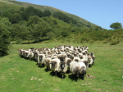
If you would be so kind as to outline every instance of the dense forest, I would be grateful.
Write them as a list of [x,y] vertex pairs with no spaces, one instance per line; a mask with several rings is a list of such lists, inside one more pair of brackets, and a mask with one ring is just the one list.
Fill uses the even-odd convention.
[[[53,40],[62,41],[72,42],[77,43],[88,42],[92,43],[95,41],[99,41],[110,42],[110,44],[118,44],[121,40],[123,37],[122,32],[123,34],[122,26],[120,23],[112,24],[110,27],[114,29],[112,30],[108,30],[104,29],[99,26],[96,26],[86,25],[81,22],[79,22],[71,17],[59,11],[52,13],[48,10],[41,11],[40,9],[35,8],[31,6],[30,6],[26,8],[25,7],[21,7],[19,10],[12,9],[8,9],[0,11],[0,52],[0,56],[7,54],[8,48],[9,45],[11,41],[15,41],[17,44],[22,43],[23,40],[27,40],[29,42],[33,40],[34,42],[38,42],[46,40],[53,41]],[[118,28],[116,24],[120,25]],[[115,25],[116,27],[113,26]]]

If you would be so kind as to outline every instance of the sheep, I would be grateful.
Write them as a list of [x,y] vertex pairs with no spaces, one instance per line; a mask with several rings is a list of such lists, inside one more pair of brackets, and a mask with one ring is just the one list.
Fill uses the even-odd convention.
[[33,60],[34,58],[34,53],[35,52],[31,51],[29,57],[30,60]]
[[38,57],[38,65],[41,66],[43,65],[41,64],[45,65],[45,55],[44,54],[40,54],[39,52]]
[[89,61],[86,59],[80,59],[80,61],[78,62],[82,62],[86,65],[86,69],[88,69],[89,65]]
[[70,71],[72,74],[72,78],[74,78],[74,73],[78,79],[79,77],[79,73],[80,75],[79,70],[79,63],[75,61],[72,61],[70,64]]
[[80,74],[80,78],[84,79],[84,75],[86,74],[86,66],[84,62],[78,62],[79,66],[80,71],[79,69]]
[[60,65],[58,71],[59,72],[62,74],[62,80],[64,76],[64,75],[67,71],[67,65],[65,61],[66,55],[61,55],[57,57],[60,59]]
[[91,67],[93,63],[94,62],[92,57],[89,55],[88,58],[89,63],[89,67]]
[[93,52],[90,53],[90,54],[93,60],[92,66],[95,62],[95,56]]
[[81,60],[80,59],[78,55],[79,54],[74,54],[74,59],[72,60],[77,62]]
[[22,57],[24,57],[24,53],[25,49],[18,49],[19,51],[19,55]]
[[51,48],[35,48],[37,49],[31,48],[27,50],[23,49],[18,49],[20,57],[21,56],[27,58],[36,60],[38,65],[41,66],[42,66],[42,64],[46,65],[48,71],[49,68],[52,72],[55,72],[55,76],[57,76],[57,72],[58,73],[62,74],[62,80],[67,70],[72,73],[72,76],[73,78],[75,74],[77,78],[81,77],[81,78],[86,74],[86,70],[87,70],[89,66],[93,65],[95,61],[95,56],[93,52],[92,51],[89,55],[88,50],[89,49],[88,46],[84,47],[85,46],[81,47],[79,46],[75,47],[68,45],[62,45],[57,47]]
[[58,69],[58,72],[62,74],[62,80],[64,76],[64,75],[67,71],[67,64],[66,63],[61,61]]
[[51,71],[54,72],[55,72],[55,76],[57,76],[58,69],[60,65],[60,60],[56,57],[52,59],[50,65],[51,63]]
[[18,49],[19,55],[22,56],[22,50],[24,49]]
[[51,69],[51,63],[50,65],[51,61],[51,56],[46,56],[45,63],[47,64],[45,64],[47,68],[47,70]]

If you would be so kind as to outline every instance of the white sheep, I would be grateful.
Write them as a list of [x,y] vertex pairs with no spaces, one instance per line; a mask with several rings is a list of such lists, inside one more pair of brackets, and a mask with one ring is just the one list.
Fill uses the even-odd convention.
[[47,70],[51,69],[51,63],[50,65],[51,61],[51,56],[46,56],[45,63],[47,64],[45,64],[47,68]]
[[72,61],[70,64],[70,71],[72,74],[72,78],[74,78],[74,73],[78,79],[79,75],[79,63],[75,61]]
[[42,66],[42,64],[45,65],[45,55],[43,54],[38,54],[38,62],[39,66]]
[[52,59],[50,65],[51,63],[51,71],[54,72],[55,72],[55,76],[57,76],[57,74],[60,64],[60,60],[56,57]]
[[79,66],[80,71],[79,69],[80,75],[80,76],[83,80],[84,78],[85,73],[86,75],[86,66],[84,62],[78,62]]

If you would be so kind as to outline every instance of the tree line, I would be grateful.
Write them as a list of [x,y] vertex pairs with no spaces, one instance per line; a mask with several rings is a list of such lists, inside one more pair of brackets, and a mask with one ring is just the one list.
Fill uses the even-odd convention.
[[[119,37],[122,37],[122,27],[121,23],[114,23],[110,25],[110,27],[118,30],[110,30],[102,29],[102,28],[98,26],[94,27],[90,25],[90,26],[83,25],[82,23],[77,23],[77,21],[60,12],[56,12],[52,14],[51,13],[49,10],[46,10],[42,11],[33,7],[30,6],[30,7],[25,8],[21,7],[19,11],[12,9],[6,10],[1,12],[0,15],[0,56],[6,55],[8,50],[8,47],[11,41],[16,41],[16,43],[20,43],[24,40],[28,40],[29,43],[32,39],[35,42],[39,42],[45,40],[51,40],[51,41],[55,39],[61,41],[70,41],[82,43],[84,41],[89,42],[98,41],[96,40],[103,41],[101,40],[113,41],[113,39],[116,39],[115,43],[119,41]],[[60,25],[63,24],[63,26]],[[63,21],[58,21],[61,20]],[[68,24],[65,24],[66,23]]]

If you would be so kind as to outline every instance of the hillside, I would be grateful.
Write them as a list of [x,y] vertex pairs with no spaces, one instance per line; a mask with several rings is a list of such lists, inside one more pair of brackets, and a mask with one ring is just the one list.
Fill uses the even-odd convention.
[[3,10],[11,8],[18,9],[21,7],[26,7],[24,8],[31,6],[35,8],[39,9],[43,11],[45,10],[49,10],[52,14],[55,12],[61,12],[65,14],[71,18],[75,20],[82,25],[84,25],[88,27],[94,27],[98,26],[94,24],[78,16],[65,12],[55,8],[47,6],[33,4],[29,3],[21,2],[13,0],[0,0],[0,10]]

